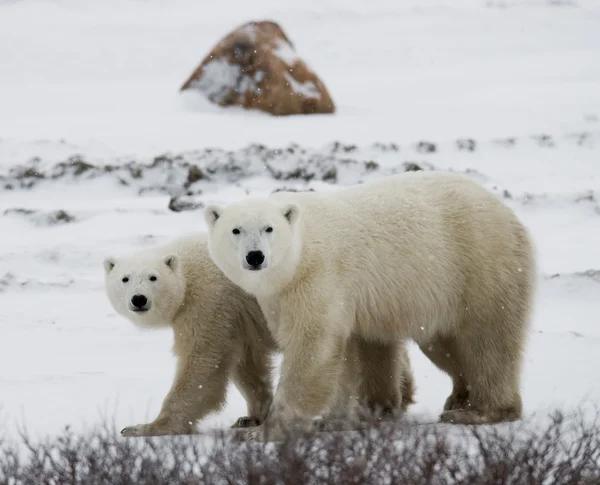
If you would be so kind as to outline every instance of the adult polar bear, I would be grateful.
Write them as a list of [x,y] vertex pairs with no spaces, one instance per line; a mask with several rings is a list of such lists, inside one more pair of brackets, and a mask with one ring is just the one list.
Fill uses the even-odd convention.
[[[247,402],[248,415],[237,420],[233,427],[252,427],[262,423],[268,414],[272,399],[272,357],[278,349],[269,331],[264,317],[256,300],[231,282],[210,259],[205,233],[193,233],[175,238],[168,243],[117,257],[109,257],[104,261],[106,293],[112,306],[121,315],[142,328],[172,328],[174,336],[173,349],[178,361],[175,379],[154,422],[127,427],[121,431],[124,436],[150,436],[194,433],[197,421],[222,408],[225,401],[227,383],[231,379]],[[344,358],[344,374],[334,387],[336,391],[327,417],[352,417],[359,409],[360,399],[385,407],[388,403],[378,393],[380,382],[368,379],[368,385],[360,387],[357,342],[353,341]],[[396,384],[405,393],[398,410],[403,411],[413,402],[414,383],[406,349],[402,347],[398,362],[400,370]],[[379,355],[371,355],[370,359],[377,367]]]
[[[380,347],[381,368],[372,370],[393,380],[395,348],[410,337],[433,362],[453,379],[453,389],[441,415],[441,421],[466,424],[489,423],[519,419],[523,411],[519,387],[521,364],[535,285],[535,257],[528,233],[512,211],[495,196],[466,176],[439,172],[415,172],[387,177],[377,181],[326,193],[278,193],[264,199],[244,200],[224,208],[211,204],[204,209],[209,232],[209,249],[212,259],[234,283],[257,297],[272,333],[284,353],[281,377],[266,424],[276,433],[282,423],[306,419],[322,410],[342,365],[335,357],[351,335],[361,340],[363,364],[367,351]],[[391,402],[398,402],[397,387],[387,386]]]

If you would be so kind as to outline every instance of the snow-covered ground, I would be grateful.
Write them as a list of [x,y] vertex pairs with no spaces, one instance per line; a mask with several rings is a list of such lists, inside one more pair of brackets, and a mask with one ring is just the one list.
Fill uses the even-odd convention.
[[[25,423],[34,434],[54,433],[67,424],[77,427],[96,421],[102,414],[114,415],[117,427],[153,419],[170,384],[174,369],[170,332],[141,332],[114,314],[103,292],[102,260],[106,256],[157,243],[204,224],[200,211],[170,212],[169,197],[189,191],[194,202],[226,202],[283,187],[311,187],[322,191],[404,170],[408,162],[429,168],[465,171],[504,197],[530,227],[538,247],[541,276],[532,332],[527,349],[523,391],[527,413],[559,406],[570,409],[585,400],[600,404],[600,57],[600,7],[595,0],[436,0],[252,0],[195,1],[191,0],[0,0],[0,389],[1,423]],[[177,89],[219,38],[242,22],[264,19],[279,21],[301,54],[325,82],[339,108],[336,115],[280,118],[211,106],[197,96],[179,96]],[[417,402],[410,414],[435,417],[450,390],[449,381],[414,347],[410,349],[418,385]],[[244,401],[232,386],[224,412],[206,419],[205,426],[228,425],[245,412]],[[208,176],[184,188],[191,166]]]

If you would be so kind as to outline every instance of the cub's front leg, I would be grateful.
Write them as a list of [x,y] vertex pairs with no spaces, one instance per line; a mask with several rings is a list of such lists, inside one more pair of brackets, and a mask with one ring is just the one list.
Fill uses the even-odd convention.
[[176,331],[175,344],[175,351],[178,356],[177,368],[175,378],[170,390],[164,400],[158,416],[153,422],[124,428],[120,433],[124,436],[153,436],[195,434],[197,421],[209,414],[222,408],[225,401],[227,383],[233,360],[233,350],[230,342],[223,339],[206,340],[201,343],[196,343],[191,347],[184,345],[186,337],[183,333],[179,335]]
[[225,400],[228,369],[223,361],[210,362],[204,359],[184,359],[180,358],[174,383],[164,400],[158,416],[153,422],[124,428],[120,433],[124,436],[152,436],[196,434],[196,422],[213,411],[218,411],[223,405]]

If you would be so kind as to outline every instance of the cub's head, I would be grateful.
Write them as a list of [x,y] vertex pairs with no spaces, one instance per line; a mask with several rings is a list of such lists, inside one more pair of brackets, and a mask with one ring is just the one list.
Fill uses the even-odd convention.
[[242,201],[224,208],[212,204],[205,208],[204,214],[208,229],[209,238],[208,247],[212,259],[230,280],[252,294],[276,290],[269,286],[277,283],[273,280],[275,275],[283,279],[293,276],[287,274],[294,271],[296,262],[299,256],[299,237],[297,229],[300,212],[299,207],[295,204],[262,199]]
[[109,300],[116,311],[138,325],[145,327],[160,327],[170,325],[178,310],[183,303],[185,288],[184,280],[181,271],[179,258],[176,254],[164,255],[153,255],[149,253],[119,258],[110,257],[104,261],[105,279],[105,287]]

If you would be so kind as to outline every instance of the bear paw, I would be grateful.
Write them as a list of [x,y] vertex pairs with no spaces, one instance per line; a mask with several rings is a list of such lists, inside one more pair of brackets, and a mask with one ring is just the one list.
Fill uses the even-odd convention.
[[132,426],[123,428],[120,432],[122,436],[129,437],[151,436],[155,436],[156,432],[148,425],[142,425],[144,424],[140,425]]
[[245,416],[237,419],[235,423],[230,427],[233,428],[241,428],[258,427],[261,423],[260,419],[253,417],[249,416]]
[[440,421],[444,423],[454,424],[471,425],[487,424],[492,422],[489,418],[474,411],[461,409],[452,410],[444,411],[440,416]]
[[457,410],[462,410],[466,409],[470,406],[469,399],[469,393],[466,389],[457,391],[455,389],[447,399],[444,405],[444,411]]
[[490,409],[482,410],[473,408],[469,409],[461,409],[445,411],[440,415],[440,421],[445,423],[469,425],[489,424],[493,424],[516,421],[520,419],[522,415],[520,406],[507,406],[509,407],[498,409]]
[[142,424],[130,427],[126,427],[121,430],[121,435],[127,437],[157,436],[176,435],[184,435],[195,434],[195,429],[193,424],[190,420],[187,425],[176,424],[168,422],[157,422],[146,424]]
[[283,442],[286,436],[284,429],[278,426],[270,426],[267,428],[263,423],[250,430],[238,431],[234,436],[234,440],[238,442],[254,442],[258,443],[275,442]]

